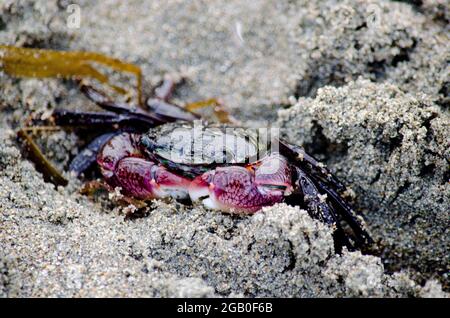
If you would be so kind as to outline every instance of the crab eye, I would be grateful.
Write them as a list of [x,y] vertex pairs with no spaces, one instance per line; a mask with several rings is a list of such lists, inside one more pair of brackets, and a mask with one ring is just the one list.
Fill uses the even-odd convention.
[[115,163],[114,159],[110,156],[109,156],[98,157],[97,161],[101,168],[108,170],[113,170],[115,167]]
[[155,150],[155,149],[157,146],[155,142],[148,136],[146,135],[144,135],[140,138],[139,143],[145,150],[150,152]]
[[287,187],[288,186],[283,185],[271,184],[261,184],[260,187],[270,190],[275,190],[286,191]]

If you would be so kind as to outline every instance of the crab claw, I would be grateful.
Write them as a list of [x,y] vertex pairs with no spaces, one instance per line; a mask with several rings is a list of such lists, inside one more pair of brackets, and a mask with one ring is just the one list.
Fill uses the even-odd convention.
[[195,178],[191,183],[189,187],[189,194],[192,201],[200,201],[208,208],[216,210],[220,210],[231,213],[242,213],[251,214],[259,210],[264,206],[272,205],[283,201],[285,195],[291,194],[292,188],[292,183],[291,171],[286,160],[281,156],[277,154],[273,154],[254,164],[249,165],[246,167],[234,166],[217,168]]
[[153,162],[141,158],[129,157],[121,160],[118,164],[115,173],[116,184],[121,187],[126,195],[145,200],[159,198],[171,197],[178,199],[188,199],[188,194],[187,189],[190,183],[190,181],[169,171],[165,168]]

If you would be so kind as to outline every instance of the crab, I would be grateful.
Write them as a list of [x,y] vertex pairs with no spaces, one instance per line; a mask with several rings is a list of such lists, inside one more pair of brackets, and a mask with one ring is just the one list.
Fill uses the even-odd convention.
[[[216,100],[190,104],[185,108],[170,102],[170,97],[175,85],[174,81],[166,80],[155,90],[155,94],[144,102],[141,95],[141,75],[139,67],[93,53],[26,49],[3,46],[3,69],[9,75],[42,77],[53,76],[76,78],[89,76],[108,84],[107,78],[91,67],[90,62],[102,63],[117,70],[132,72],[138,79],[138,106],[115,102],[104,93],[83,82],[80,86],[82,92],[105,111],[101,112],[90,112],[55,109],[51,117],[52,123],[57,126],[90,127],[100,132],[71,161],[69,169],[75,176],[81,177],[93,166],[97,166],[103,182],[92,181],[87,188],[101,185],[111,191],[118,188],[124,197],[137,202],[168,198],[201,205],[209,209],[235,214],[250,215],[257,213],[264,207],[284,202],[302,207],[314,218],[332,227],[337,245],[355,249],[369,244],[372,240],[359,218],[345,198],[346,188],[329,170],[301,147],[282,139],[275,133],[268,134],[263,138],[254,131],[232,126],[228,115]],[[33,127],[19,130],[19,136],[26,141],[37,163],[51,181],[57,184],[67,184],[66,180],[44,157],[28,133]],[[203,122],[193,110],[213,104],[221,123],[211,124]],[[116,91],[121,92],[120,88],[113,86]],[[67,64],[61,64],[66,58]]]

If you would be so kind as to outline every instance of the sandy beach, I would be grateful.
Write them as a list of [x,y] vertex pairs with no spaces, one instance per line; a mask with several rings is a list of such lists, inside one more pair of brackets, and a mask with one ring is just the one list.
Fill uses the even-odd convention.
[[[245,127],[279,127],[285,139],[302,146],[323,162],[351,189],[353,205],[364,220],[379,249],[375,255],[345,251],[340,255],[335,253],[331,229],[308,215],[303,209],[282,204],[266,208],[252,216],[232,216],[198,206],[186,206],[173,201],[154,201],[144,217],[127,219],[123,209],[106,195],[90,198],[79,193],[84,182],[64,172],[70,184],[61,188],[47,182],[24,155],[15,133],[30,118],[47,118],[55,108],[78,110],[99,110],[80,92],[74,81],[58,79],[15,78],[0,71],[0,297],[450,297],[450,144],[449,81],[450,75],[449,0],[401,1],[366,0],[280,1],[218,1],[145,0],[117,1],[46,1],[0,0],[0,44],[49,49],[99,52],[141,66],[144,77],[144,95],[149,96],[155,86],[165,77],[186,79],[173,96],[174,102],[182,104],[214,97],[220,98],[233,116]],[[73,131],[61,130],[36,136],[38,144],[58,169],[65,172],[69,163],[87,141]],[[110,74],[112,80],[133,88],[133,77]],[[80,15],[74,20],[69,4],[74,4]]]

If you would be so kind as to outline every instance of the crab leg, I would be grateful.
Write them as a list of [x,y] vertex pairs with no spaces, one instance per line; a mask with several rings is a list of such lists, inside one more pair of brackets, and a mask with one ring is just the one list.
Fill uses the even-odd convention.
[[56,109],[53,113],[52,117],[55,124],[61,126],[86,126],[90,127],[94,126],[102,128],[102,127],[106,128],[116,124],[122,127],[131,127],[137,130],[145,131],[150,128],[161,124],[163,122],[154,120],[148,117],[144,117],[133,115],[119,115],[109,112],[87,112],[71,111],[60,109]]
[[123,103],[118,103],[110,100],[106,95],[95,89],[91,86],[82,84],[80,89],[88,98],[94,102],[99,106],[105,110],[119,114],[122,114],[132,116],[136,116],[148,118],[156,122],[165,123],[167,121],[159,117],[155,114],[150,113],[136,107],[131,107],[127,104]]
[[[369,243],[371,242],[370,236],[364,231],[359,223],[357,223],[353,215],[348,215],[349,210],[343,211],[340,209],[342,217],[350,224],[356,235],[356,246],[349,239],[341,225],[335,209],[332,204],[326,202],[327,197],[321,194],[312,179],[308,178],[304,172],[300,168],[296,168],[298,179],[296,182],[298,190],[303,195],[303,200],[308,206],[308,211],[312,217],[321,221],[334,227],[333,235],[335,240],[335,248],[337,252],[341,252],[343,245],[352,250],[357,246],[362,246],[363,238]],[[332,193],[338,197],[333,196],[327,191],[330,189],[324,189],[322,188],[323,184],[319,184],[324,191],[331,196],[331,202],[337,202],[345,204],[335,192]],[[347,204],[347,209],[350,209]],[[340,205],[339,208],[343,208]]]
[[331,225],[336,225],[338,220],[334,212],[326,202],[313,182],[300,168],[296,167],[295,169],[297,174],[297,182],[296,180],[297,187],[303,196],[303,200],[308,206],[308,210],[313,218],[320,220],[325,223]]
[[329,195],[331,200],[336,204],[336,209],[341,213],[339,213],[343,220],[348,223],[351,228],[355,234],[355,239],[357,240],[357,244],[361,245],[366,244],[372,244],[373,240],[368,233],[360,223],[357,218],[355,213],[345,200],[333,189],[326,185],[321,181],[317,181],[321,189]]
[[178,83],[171,79],[164,79],[160,86],[155,89],[154,92],[155,98],[159,99],[163,101],[168,102],[175,88]]
[[[346,222],[351,228],[355,235],[356,244],[361,246],[364,244],[371,244],[373,240],[358,220],[356,214],[339,192],[344,192],[346,188],[326,167],[322,165],[314,158],[305,152],[301,147],[279,140],[280,152],[289,158],[294,159],[298,166],[297,171],[300,171],[299,176],[306,175],[302,170],[304,169],[309,173],[308,179],[311,183],[310,187],[313,186],[328,195],[329,199],[333,206],[329,205],[329,213],[320,217],[323,218],[328,215],[328,220],[332,215],[339,230],[340,218]],[[321,211],[327,212],[326,209]]]
[[163,116],[175,117],[182,120],[191,121],[201,118],[194,111],[202,108],[213,107],[213,111],[220,123],[228,123],[232,122],[230,115],[223,107],[222,103],[218,99],[214,98],[185,104],[184,108],[168,102],[174,90],[179,82],[183,81],[183,79],[177,82],[171,79],[164,79],[161,85],[154,90],[155,97],[148,99],[146,103],[150,110]]
[[154,123],[151,127],[165,123],[179,120],[192,121],[199,118],[198,116],[175,105],[171,104],[159,99],[149,99],[146,103],[150,111],[146,111],[135,107],[131,107],[127,104],[117,103],[112,101],[104,94],[88,85],[82,85],[80,89],[87,97],[103,109],[119,114],[126,115],[130,117],[137,118],[148,121],[153,121]]
[[151,98],[147,100],[146,104],[148,108],[152,113],[156,114],[160,117],[165,119],[168,122],[172,122],[178,120],[188,121],[192,121],[200,119],[200,116],[179,106],[165,101],[160,99],[155,98]]
[[275,141],[278,142],[280,149],[280,153],[293,160],[303,169],[305,169],[313,175],[334,187],[340,191],[345,191],[346,188],[344,184],[339,180],[322,164],[313,157],[306,152],[302,147],[294,145],[283,140],[279,139]]
[[97,137],[84,149],[72,160],[69,166],[69,171],[73,173],[78,177],[91,166],[96,162],[98,152],[108,140],[109,140],[118,133],[107,133],[101,135]]

